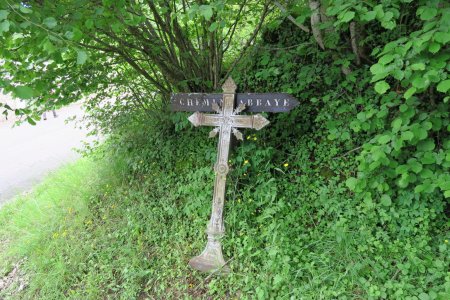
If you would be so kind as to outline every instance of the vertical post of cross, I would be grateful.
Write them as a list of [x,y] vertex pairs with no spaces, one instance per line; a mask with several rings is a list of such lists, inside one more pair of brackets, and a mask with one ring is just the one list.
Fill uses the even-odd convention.
[[211,217],[206,230],[207,236],[207,244],[204,250],[200,255],[195,257],[190,260],[189,265],[194,268],[201,271],[212,271],[221,269],[222,272],[228,272],[229,268],[225,264],[222,252],[222,247],[220,241],[225,231],[223,220],[223,212],[225,196],[226,177],[229,170],[228,161],[230,146],[231,136],[233,125],[233,114],[235,98],[235,94],[237,86],[230,76],[223,85],[223,99],[222,108],[218,111],[222,121],[218,124],[219,134],[219,138],[217,160],[214,168],[215,174],[215,182]]

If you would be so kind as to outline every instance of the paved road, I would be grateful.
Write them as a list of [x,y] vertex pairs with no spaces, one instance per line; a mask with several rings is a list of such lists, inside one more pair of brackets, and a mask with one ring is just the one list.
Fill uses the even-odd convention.
[[5,202],[21,192],[28,190],[35,184],[41,180],[50,172],[56,169],[66,163],[77,159],[80,155],[73,150],[73,148],[81,148],[83,140],[87,140],[87,130],[76,128],[74,122],[65,123],[66,119],[75,115],[80,117],[83,113],[79,104],[75,104],[57,111],[58,117],[54,118],[51,112],[47,112],[47,121],[41,120],[34,126],[25,124],[11,128],[13,122],[0,122],[0,207]]

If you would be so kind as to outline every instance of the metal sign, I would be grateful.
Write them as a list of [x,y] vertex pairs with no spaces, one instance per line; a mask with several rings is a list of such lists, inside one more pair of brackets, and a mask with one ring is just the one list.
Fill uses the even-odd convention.
[[[225,196],[226,176],[229,170],[228,161],[230,146],[231,134],[235,135],[237,139],[243,140],[243,134],[236,128],[251,128],[259,130],[269,124],[268,120],[260,114],[250,115],[240,115],[241,111],[252,112],[286,112],[298,105],[298,101],[290,95],[282,93],[255,94],[249,93],[236,94],[236,84],[230,76],[223,85],[223,94],[205,94],[199,93],[173,94],[171,99],[172,111],[196,111],[188,119],[195,126],[211,126],[215,127],[208,136],[213,137],[219,134],[218,153],[217,159],[214,169],[216,175],[215,179],[211,218],[207,226],[207,244],[202,253],[189,261],[189,265],[195,269],[206,272],[220,270],[224,272],[229,271],[222,254],[220,239],[224,234],[223,212]],[[216,114],[206,114],[199,111],[208,112],[216,112]]]
[[[272,112],[276,113],[283,112],[288,112],[300,103],[295,98],[288,94],[284,93],[237,93],[236,96],[235,105],[244,104],[246,107],[246,112]],[[223,94],[188,93],[180,93],[171,95],[171,107],[172,111],[188,111],[215,112],[212,107],[213,103],[221,105],[223,101],[222,96]]]

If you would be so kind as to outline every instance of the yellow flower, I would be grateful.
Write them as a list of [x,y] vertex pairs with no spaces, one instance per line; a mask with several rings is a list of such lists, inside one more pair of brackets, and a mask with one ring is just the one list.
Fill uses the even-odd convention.
[[62,234],[63,237],[66,237],[67,236],[67,232],[65,229],[64,232]]
[[256,141],[257,139],[257,137],[254,137],[253,140]]
[[251,137],[252,136],[247,136],[247,140],[249,140]]
[[290,165],[288,163],[284,163],[283,165],[284,167],[288,167]]
[[244,162],[244,165],[249,163],[248,159],[247,161],[246,159]]
[[448,240],[443,241],[447,244],[448,242]]
[[238,202],[239,203],[241,203],[241,199],[239,197]]
[[59,237],[59,233],[57,232],[53,233],[53,237],[52,235],[53,239],[55,239]]

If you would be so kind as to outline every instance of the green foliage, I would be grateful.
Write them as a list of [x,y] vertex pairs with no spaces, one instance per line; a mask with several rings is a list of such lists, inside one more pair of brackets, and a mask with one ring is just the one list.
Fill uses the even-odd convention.
[[[356,1],[326,1],[329,21],[320,24],[326,49],[319,49],[314,36],[301,32],[297,26],[274,17],[267,24],[261,40],[233,74],[242,92],[289,92],[300,100],[301,105],[289,114],[268,115],[271,125],[259,132],[245,132],[246,137],[231,156],[225,218],[224,251],[233,273],[226,277],[210,277],[190,270],[186,264],[190,257],[199,254],[205,242],[204,229],[210,212],[216,140],[207,140],[208,128],[191,128],[184,114],[153,114],[147,103],[127,102],[120,108],[108,104],[101,108],[91,104],[92,121],[110,136],[104,153],[106,161],[120,166],[112,176],[104,176],[81,202],[77,221],[60,226],[72,234],[70,240],[42,237],[24,252],[11,252],[8,259],[23,255],[32,257],[37,244],[45,250],[38,263],[31,261],[28,269],[38,275],[26,293],[44,298],[162,298],[318,299],[447,299],[450,292],[448,233],[450,178],[449,104],[448,3],[441,1],[417,1],[392,0],[379,3]],[[192,7],[185,16],[187,22],[206,20],[221,7],[204,4]],[[304,22],[312,14],[305,2],[295,2],[288,8],[297,22]],[[134,73],[128,69],[111,78],[112,84],[123,81]],[[123,93],[123,88],[103,86],[99,93]],[[211,33],[224,28],[222,22],[212,23],[204,28]],[[83,69],[97,60],[87,56],[81,55]],[[98,20],[86,20],[83,26],[93,28]],[[365,34],[351,36],[351,28],[356,28]],[[75,65],[80,53],[73,53],[69,57]],[[77,39],[76,29],[67,37]],[[348,42],[356,38],[356,50]],[[149,90],[148,96],[160,103]],[[57,51],[47,44],[47,51]]]
[[[127,102],[146,110],[159,112],[165,108],[172,91],[211,91],[219,88],[222,74],[231,66],[235,66],[239,57],[236,53],[241,50],[241,39],[258,24],[255,20],[264,20],[268,12],[268,4],[257,1],[228,1],[216,0],[199,2],[195,1],[174,2],[160,1],[135,2],[131,1],[100,1],[94,2],[87,0],[65,1],[57,4],[50,1],[31,0],[23,2],[0,1],[0,91],[25,100],[26,109],[18,109],[17,114],[36,120],[42,111],[66,105],[87,96],[91,106],[99,108],[112,98],[127,98]],[[15,92],[16,86],[26,86],[33,90],[33,94]],[[115,102],[116,111],[128,112],[120,100]],[[249,40],[254,42],[257,31]],[[10,110],[2,105],[6,113]]]

